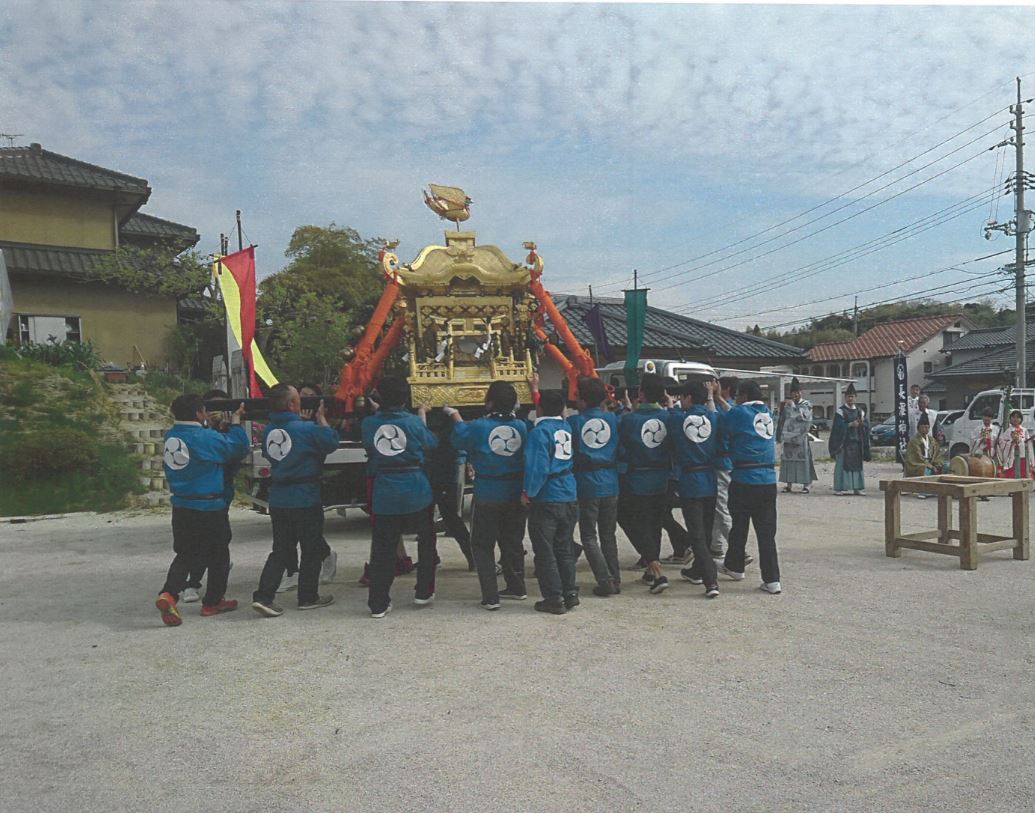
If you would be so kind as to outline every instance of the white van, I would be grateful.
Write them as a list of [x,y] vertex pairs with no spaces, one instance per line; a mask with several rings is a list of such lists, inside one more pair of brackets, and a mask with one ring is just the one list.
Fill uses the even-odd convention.
[[[990,409],[994,414],[993,424],[1002,427],[1008,423],[1005,412],[1004,391],[996,389],[982,391],[969,403],[963,415],[957,418],[946,431],[946,438],[950,456],[969,454],[971,437],[982,423],[983,414],[986,409]],[[1011,396],[1014,409],[1019,408],[1024,415],[1023,424],[1030,432],[1035,430],[1032,419],[1032,408],[1035,401],[1035,388],[1014,389]]]
[[[718,377],[716,370],[709,365],[703,363],[653,359],[641,359],[637,366],[639,374],[656,374],[662,377],[669,377],[679,381],[703,381]],[[617,388],[627,386],[624,362],[615,362],[596,369],[601,380]]]

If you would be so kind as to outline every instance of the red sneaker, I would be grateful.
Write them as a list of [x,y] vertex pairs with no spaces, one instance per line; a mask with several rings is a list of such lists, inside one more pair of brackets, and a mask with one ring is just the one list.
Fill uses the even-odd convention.
[[177,607],[177,599],[170,593],[166,592],[161,592],[154,605],[160,610],[163,623],[168,626],[178,626],[182,624],[182,617]]
[[397,576],[405,575],[413,571],[415,567],[411,557],[407,556],[396,561],[395,574]]
[[365,562],[363,573],[357,583],[361,586],[368,587],[370,583],[369,578],[369,564]]
[[235,610],[239,607],[237,600],[232,600],[222,599],[218,604],[210,606],[202,606],[200,613],[202,616],[207,617]]

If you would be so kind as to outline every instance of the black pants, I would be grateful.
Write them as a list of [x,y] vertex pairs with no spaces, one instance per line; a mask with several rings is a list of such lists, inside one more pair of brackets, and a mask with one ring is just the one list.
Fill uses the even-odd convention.
[[457,483],[453,481],[445,484],[432,483],[433,498],[445,525],[447,531],[456,541],[469,566],[475,566],[475,561],[472,554],[471,535],[457,509],[459,499]]
[[209,575],[207,589],[202,601],[204,606],[214,606],[223,599],[226,591],[230,559],[229,555],[230,529],[227,511],[221,510],[206,511],[174,506],[172,512],[173,548],[175,555],[169,568],[165,584],[162,589],[177,598],[186,586],[191,571],[208,569]]
[[[188,575],[186,586],[199,590],[202,588],[202,580],[206,570],[206,566],[203,562],[199,561],[191,565]],[[232,537],[228,515],[229,509],[228,505],[224,510],[226,525],[227,542],[231,541]]]
[[260,576],[258,588],[253,595],[253,600],[268,603],[273,601],[284,574],[294,559],[296,546],[300,548],[301,554],[299,563],[297,597],[300,605],[314,601],[318,595],[320,569],[323,560],[329,553],[329,549],[323,537],[324,513],[320,504],[301,508],[270,507],[270,513],[273,537],[273,546]]
[[653,495],[640,495],[624,494],[619,499],[619,522],[636,550],[647,562],[655,562],[659,560],[661,547],[661,534],[665,515],[670,515],[671,511],[668,502],[668,495],[664,492]]
[[556,600],[577,595],[574,531],[578,518],[578,502],[533,502],[529,508],[528,529],[534,555],[535,572],[542,596],[547,600]]
[[675,556],[684,557],[689,544],[688,529],[684,529],[673,514],[673,510],[681,508],[681,502],[677,492],[677,482],[670,480],[666,496],[668,507],[662,515],[662,527],[667,534]]
[[518,501],[488,501],[476,499],[473,508],[471,546],[478,575],[483,602],[496,603],[499,598],[494,552],[496,544],[500,546],[502,571],[507,591],[521,595],[526,594],[524,574],[524,549],[523,544],[526,520],[526,508]]
[[709,548],[716,510],[716,496],[695,498],[686,498],[682,500],[682,511],[687,528],[689,543],[694,555],[694,560],[690,570],[692,575],[702,579],[706,586],[713,586],[717,584],[717,569]]
[[758,546],[760,568],[763,581],[767,583],[779,581],[780,575],[776,542],[777,518],[777,484],[751,485],[731,481],[729,488],[729,509],[732,521],[732,526],[729,535],[729,544],[724,563],[727,568],[740,573],[744,572],[745,547],[750,523],[754,528]]
[[430,505],[419,511],[408,514],[377,514],[373,516],[373,527],[369,581],[368,606],[372,612],[383,612],[390,603],[390,589],[395,577],[396,551],[400,537],[405,529],[416,529],[418,547],[417,580],[415,594],[416,598],[429,598],[435,591],[435,575],[437,555],[433,516],[433,507]]

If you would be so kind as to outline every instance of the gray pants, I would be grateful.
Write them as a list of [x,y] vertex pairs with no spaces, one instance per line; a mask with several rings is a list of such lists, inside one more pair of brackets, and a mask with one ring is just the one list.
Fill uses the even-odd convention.
[[536,574],[542,596],[547,600],[557,600],[577,594],[575,570],[576,560],[573,534],[578,515],[578,502],[533,502],[528,513],[528,529],[533,549]]
[[471,548],[477,571],[483,600],[488,603],[497,603],[499,598],[494,551],[497,543],[500,549],[502,571],[508,593],[525,595],[523,542],[525,530],[526,508],[518,501],[489,501],[475,499],[472,513]]
[[621,580],[616,534],[618,496],[586,498],[579,499],[579,527],[580,541],[596,581],[600,584],[614,583],[619,584]]
[[717,490],[715,510],[715,516],[710,543],[710,551],[715,558],[723,557],[728,546],[728,536],[733,523],[728,506],[728,495],[731,473],[720,469],[716,472],[717,478]]

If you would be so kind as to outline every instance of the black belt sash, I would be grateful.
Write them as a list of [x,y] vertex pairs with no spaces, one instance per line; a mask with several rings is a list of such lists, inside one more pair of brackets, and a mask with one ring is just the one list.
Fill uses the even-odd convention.
[[563,470],[555,472],[548,474],[547,479],[557,479],[571,474],[573,470],[570,467]]
[[292,478],[276,479],[272,479],[272,486],[276,487],[283,486],[289,486],[306,484],[319,482],[321,479],[321,475],[312,475],[314,476]]
[[670,470],[671,468],[670,464],[649,464],[651,465],[635,466],[628,467],[628,472],[632,473],[632,472],[656,470]]
[[601,470],[614,469],[617,467],[615,462],[596,461],[578,462],[574,468],[575,472],[582,473]]
[[775,462],[766,463],[739,461],[733,461],[733,468],[738,469],[773,468],[777,467]]
[[386,465],[378,467],[378,474],[389,473],[395,473],[419,471],[423,470],[422,466],[414,465],[399,464],[395,465]]
[[703,465],[683,464],[680,468],[681,473],[689,473],[710,471],[714,469],[714,465]]
[[224,492],[205,494],[179,494],[174,492],[173,495],[179,499],[190,500],[206,500],[225,499]]
[[523,478],[523,471],[514,471],[501,474],[489,474],[476,472],[476,478],[484,480],[500,481],[519,480]]

